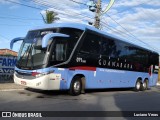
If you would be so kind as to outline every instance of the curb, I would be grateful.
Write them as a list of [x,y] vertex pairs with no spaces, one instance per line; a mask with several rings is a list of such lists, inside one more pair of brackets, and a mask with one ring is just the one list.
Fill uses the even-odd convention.
[[5,92],[10,91],[20,91],[25,89],[1,89],[0,91],[4,92],[7,91]]
[[3,83],[1,84],[0,85],[0,91],[8,91],[21,90],[25,90],[23,89],[27,87],[24,86],[21,86],[14,83]]

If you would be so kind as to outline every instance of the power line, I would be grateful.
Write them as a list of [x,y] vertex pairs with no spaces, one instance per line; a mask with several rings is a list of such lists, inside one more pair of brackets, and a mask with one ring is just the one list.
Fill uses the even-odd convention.
[[17,2],[9,0],[3,0],[5,1],[16,4],[28,7],[39,10],[43,10],[41,8],[35,7],[28,5]]
[[[135,36],[131,33],[129,31],[116,21],[110,16],[108,15],[111,19],[124,29],[126,31],[133,37],[137,39],[143,43],[146,44],[146,43],[140,40]],[[80,4],[82,3],[79,3],[73,0],[69,0],[76,3]],[[85,15],[80,14],[83,16]],[[45,1],[44,0],[44,2],[45,2]],[[143,4],[144,4],[144,3],[143,2]],[[53,7],[53,6],[52,5],[52,7]],[[87,17],[88,17],[88,16],[87,15]],[[148,47],[148,44],[147,45]]]
[[17,25],[5,24],[0,24],[0,25],[7,26],[32,26],[30,25]]
[[109,18],[122,28],[132,36],[137,39],[136,37],[125,28],[119,23],[110,16],[111,15],[106,14]]
[[[8,2],[15,3],[15,4],[19,4],[19,5],[26,6],[26,7],[30,7],[35,9],[43,10],[41,8],[33,7],[33,6],[30,6],[25,4],[18,3],[10,0],[7,0]],[[85,6],[87,4],[81,3],[73,0],[69,0],[73,2],[78,3],[78,4],[84,4]],[[21,18],[22,20],[37,20],[37,19],[26,19],[26,18]],[[72,16],[70,14],[66,14],[66,15]],[[17,19],[17,18],[12,18],[10,17],[11,19]],[[0,18],[6,18],[6,17],[0,17]],[[84,15],[81,14],[78,14],[84,16]],[[42,4],[42,2],[41,3],[43,6],[44,4]],[[89,18],[88,16],[85,16],[85,17],[88,17]],[[45,2],[45,1],[44,2]],[[46,5],[45,6],[46,6]],[[53,7],[53,6],[52,6]],[[57,9],[57,8],[56,9]],[[19,19],[19,18],[18,19]],[[92,19],[92,18],[91,18]],[[39,20],[39,19],[38,20]],[[4,24],[3,25],[4,25]]]
[[137,40],[149,47],[150,47],[155,50],[157,50],[148,44],[144,42],[138,38],[130,32],[119,23],[115,20],[109,15],[107,13],[107,16],[117,24],[127,32],[134,38],[136,38],[136,40]]
[[2,35],[0,35],[0,37],[5,39],[8,40],[10,40],[8,38]]
[[74,3],[81,4],[87,6],[87,4],[85,3],[80,2],[73,0],[68,0],[74,2]]
[[[110,30],[114,32],[119,34],[119,36],[120,36],[127,37],[125,36],[131,37],[130,34],[127,33],[117,29],[112,26],[107,25],[105,22],[101,21],[101,22],[103,25],[104,26],[108,28]],[[130,39],[129,41],[133,43],[132,39],[131,41]]]
[[[132,37],[126,33],[122,31],[118,30],[115,28],[111,26],[106,25],[104,22],[102,22],[103,26],[107,27],[108,29],[119,34],[119,36],[122,36],[126,38],[125,34],[126,35],[130,37]],[[148,44],[144,42],[144,43],[142,42],[144,41],[141,41],[137,39],[135,39],[144,44],[146,45],[144,46],[146,46],[153,48],[151,49],[158,50],[158,48],[154,48]],[[126,39],[127,40],[129,40],[129,43],[130,41],[133,45],[134,44],[136,43],[132,40],[134,39],[129,39],[130,38]],[[125,40],[124,38],[121,39],[124,39]],[[124,35],[123,36],[123,34],[124,34]]]
[[[44,1],[40,0],[42,1],[38,0],[33,1],[38,4],[40,4],[47,7],[51,7],[55,9],[56,10],[61,10],[58,12],[64,15],[72,16],[75,18],[76,17],[78,16],[75,16],[75,15],[81,16],[82,16],[84,20],[84,16],[85,18],[94,19],[90,17],[80,13],[74,12],[72,10],[72,12],[71,12],[67,10],[67,13],[66,11],[64,12],[59,12],[63,10],[62,9],[56,6],[50,5],[47,4],[47,1],[42,0]],[[72,15],[74,14],[72,13],[76,14],[74,15]]]
[[16,19],[21,20],[43,20],[41,19],[34,19],[28,18],[16,17],[6,17],[0,16],[0,19],[14,19],[18,20]]
[[[74,12],[72,11],[72,13],[70,11],[67,11],[67,13],[66,12],[59,12],[64,15],[71,16],[75,17],[74,15],[71,14],[75,13],[76,15],[81,16],[83,17],[84,20],[84,16],[85,18],[94,19],[85,15],[80,13]],[[39,0],[35,0],[34,3],[37,3],[40,4],[46,7],[53,7],[54,9],[59,10],[61,11],[62,9],[57,7],[57,6],[49,5],[47,4],[47,1],[44,1],[44,0],[43,1],[41,0],[40,2]],[[80,4],[80,2],[76,2],[75,0],[74,2],[78,3],[78,4]],[[70,15],[69,13],[71,13]],[[26,0],[25,0],[26,1]],[[73,1],[72,1],[73,2]],[[28,5],[27,6],[28,6]],[[32,6],[33,7],[33,6]],[[76,17],[77,17],[77,16]]]
[[[28,5],[16,2],[10,0],[6,0],[6,1],[16,4],[24,6],[35,9],[42,10],[44,9],[36,7],[35,7]],[[33,2],[38,3],[39,3],[44,6],[48,7],[50,7],[44,3],[47,1],[42,1],[40,2],[37,0]],[[68,14],[68,13],[72,13],[70,12],[65,13],[67,12],[63,12],[63,14],[61,11],[61,15],[62,14],[70,16],[74,16],[75,17],[74,15]],[[71,12],[81,16],[83,16],[83,19],[84,17],[89,18],[89,17],[82,14],[77,13],[75,12]],[[62,10],[61,9],[54,6],[49,6],[51,7],[53,7],[58,10]],[[14,19],[13,17],[12,19]],[[92,18],[91,17],[91,19],[92,19]]]
[[[112,26],[106,24],[105,22],[101,21],[101,22],[104,26],[108,28],[112,31],[114,32],[117,31],[119,33],[124,34],[130,37],[130,35],[125,32],[122,31],[117,29]],[[111,28],[112,28],[112,29],[111,30]]]
[[[26,24],[27,23],[28,25],[29,22],[22,20],[21,20],[17,18],[18,19],[12,19],[12,21],[24,23]],[[11,21],[11,19],[5,18],[0,18],[1,19],[6,21],[8,21],[6,20]],[[0,24],[0,25],[4,25],[9,26],[11,25],[5,24]],[[16,25],[12,25],[10,26],[14,26]],[[24,25],[19,25],[22,26]],[[18,26],[18,25],[17,24],[17,26]]]
[[[43,10],[42,8],[35,7],[28,5],[16,2],[10,0],[6,0],[6,1],[16,4],[24,6],[29,7],[34,9]],[[41,5],[49,7],[49,6],[44,3],[47,1],[42,1],[40,2],[36,0],[37,1],[33,1],[36,3],[40,3]],[[66,13],[66,12],[61,13],[63,12],[60,13],[62,14],[72,16],[73,16],[73,15],[67,14],[71,12]],[[88,19],[88,16],[83,16],[85,15],[81,14],[74,12],[75,13],[78,15],[80,15],[84,17],[87,17]],[[50,7],[54,7],[56,9],[61,10],[61,9],[54,6],[50,6]],[[42,2],[43,2],[43,3],[42,4]],[[76,16],[74,16],[74,17],[75,17]]]
[[[123,12],[124,11],[132,9],[134,9],[134,7],[131,7],[127,8],[117,12],[117,13],[111,15],[116,15]],[[137,5],[133,5],[135,6],[138,6],[143,5],[149,2],[144,2]]]
[[42,20],[40,19],[35,18],[31,17],[33,18],[28,18],[24,17],[11,14],[8,14],[8,11],[7,13],[3,11],[0,11],[0,17],[6,19],[4,18],[8,18],[15,19],[13,18],[17,19],[28,20]]

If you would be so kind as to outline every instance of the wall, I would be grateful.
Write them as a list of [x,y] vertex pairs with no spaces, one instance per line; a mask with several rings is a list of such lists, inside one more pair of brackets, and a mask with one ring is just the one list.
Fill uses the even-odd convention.
[[17,57],[11,56],[0,56],[0,83],[7,82],[13,82],[13,77],[14,69],[16,62]]

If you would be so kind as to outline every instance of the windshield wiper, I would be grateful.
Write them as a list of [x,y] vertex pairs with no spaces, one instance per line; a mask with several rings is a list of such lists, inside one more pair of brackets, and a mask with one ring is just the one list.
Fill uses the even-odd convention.
[[[34,65],[33,64],[33,59],[32,55],[33,45],[30,45],[30,50],[29,48],[27,59],[26,66],[24,67],[27,67],[29,59],[29,55],[31,59],[31,67],[32,69]],[[29,67],[29,66],[28,65],[28,67]]]

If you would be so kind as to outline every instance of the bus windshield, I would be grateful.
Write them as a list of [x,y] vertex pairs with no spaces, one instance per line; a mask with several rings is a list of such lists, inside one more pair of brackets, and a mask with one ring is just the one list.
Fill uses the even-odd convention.
[[[21,69],[34,69],[41,68],[46,64],[47,64],[49,58],[49,54],[51,57],[51,62],[53,65],[66,61],[69,57],[74,47],[82,33],[82,30],[75,29],[71,28],[55,28],[53,29],[46,29],[33,31],[29,31],[26,37],[21,46],[21,49],[20,49],[17,61],[17,67]],[[49,33],[62,33],[70,36],[68,38],[60,37],[50,38],[53,39],[49,41],[47,46],[46,48],[42,48],[42,38]]]

